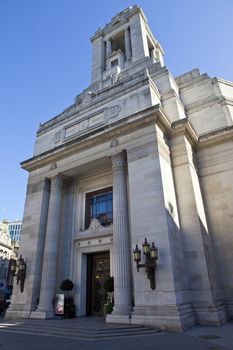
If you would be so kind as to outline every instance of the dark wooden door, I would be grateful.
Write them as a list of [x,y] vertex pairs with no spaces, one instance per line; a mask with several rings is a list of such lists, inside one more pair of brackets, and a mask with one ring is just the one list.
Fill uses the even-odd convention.
[[87,283],[87,315],[93,315],[98,316],[103,315],[103,307],[106,300],[106,294],[104,290],[104,283],[106,279],[110,276],[110,261],[109,252],[104,252],[88,255],[88,265],[87,263],[88,268]]

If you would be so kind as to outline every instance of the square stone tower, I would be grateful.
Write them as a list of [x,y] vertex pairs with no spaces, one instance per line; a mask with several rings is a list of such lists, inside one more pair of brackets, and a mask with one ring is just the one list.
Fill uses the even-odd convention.
[[101,81],[106,81],[109,79],[114,79],[124,70],[135,67],[143,62],[151,64],[153,62],[160,62],[161,66],[163,66],[163,51],[160,45],[151,32],[147,23],[147,20],[143,12],[138,5],[133,7],[130,7],[119,13],[103,28],[99,28],[91,39],[93,46],[92,71],[92,84]]

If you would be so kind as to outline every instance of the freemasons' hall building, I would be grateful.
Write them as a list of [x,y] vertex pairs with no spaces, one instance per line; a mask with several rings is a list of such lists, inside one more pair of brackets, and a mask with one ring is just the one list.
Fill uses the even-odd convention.
[[21,253],[27,265],[25,282],[23,291],[15,283],[12,303],[5,318],[49,318],[54,316],[53,299],[65,277],[71,279],[75,285],[76,316],[103,314],[104,294],[103,284],[107,276],[114,276],[114,307],[112,313],[106,316],[107,323],[143,324],[170,330],[183,330],[195,324],[220,325],[233,317],[233,210],[233,83],[217,78],[212,78],[196,69],[175,78],[164,64],[162,47],[151,32],[141,7],[133,6],[119,13],[103,28],[98,29],[91,39],[93,50],[91,85],[75,98],[74,104],[52,119],[40,126],[36,139],[33,157],[21,163],[22,168],[28,171],[29,175],[21,238]]

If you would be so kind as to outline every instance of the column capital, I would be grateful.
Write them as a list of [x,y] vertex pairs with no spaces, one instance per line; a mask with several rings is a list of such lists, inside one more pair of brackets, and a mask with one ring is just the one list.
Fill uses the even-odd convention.
[[124,169],[126,165],[126,157],[125,153],[121,152],[111,156],[112,162],[112,167],[113,171]]
[[51,191],[54,191],[61,190],[63,185],[63,180],[62,176],[58,174],[59,175],[55,175],[51,177],[50,176],[51,186]]

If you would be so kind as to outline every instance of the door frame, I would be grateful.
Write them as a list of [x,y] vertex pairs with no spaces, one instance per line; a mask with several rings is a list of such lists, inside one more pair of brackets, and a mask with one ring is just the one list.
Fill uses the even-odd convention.
[[[111,275],[110,270],[110,251],[106,251],[108,250],[104,251],[87,254],[87,285],[86,294],[87,292],[86,301],[86,315],[90,316],[93,315],[93,280],[95,273],[94,275],[93,266],[93,260],[94,256],[100,256],[103,254],[104,254],[108,255],[109,259],[109,276]],[[101,275],[104,275],[104,272],[103,274],[101,272],[97,274]],[[100,315],[101,317],[101,312]]]
[[[105,238],[112,243],[103,244],[96,246],[90,246],[82,247],[78,246],[78,241],[75,246],[74,267],[74,274],[76,283],[75,290],[75,294],[76,316],[87,316],[86,310],[87,284],[87,254],[98,253],[109,251],[110,253],[110,276],[114,275],[113,270],[113,253],[112,238],[112,234]],[[97,237],[95,240],[99,238]]]

